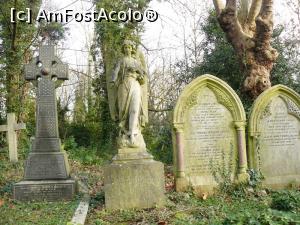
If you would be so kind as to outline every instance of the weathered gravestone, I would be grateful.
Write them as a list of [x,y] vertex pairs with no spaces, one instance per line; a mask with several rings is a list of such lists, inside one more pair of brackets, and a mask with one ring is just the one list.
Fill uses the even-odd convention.
[[35,83],[37,87],[36,124],[36,135],[31,147],[32,151],[30,153],[25,166],[25,173],[24,180],[14,185],[14,198],[18,200],[44,200],[53,201],[67,199],[71,199],[75,191],[75,181],[70,179],[68,162],[66,153],[61,151],[61,147],[58,130],[57,105],[55,91],[57,80],[64,80],[68,79],[68,66],[62,63],[55,55],[55,47],[51,46],[41,46],[38,57],[34,58],[31,64],[25,66],[25,79]]
[[262,93],[255,101],[252,110],[249,122],[249,156],[250,167],[259,170],[264,177],[263,184],[268,187],[275,188],[284,188],[292,184],[300,184],[300,95],[284,85],[276,85]]
[[175,175],[177,191],[185,191],[188,187],[192,187],[198,194],[212,192],[217,184],[215,179],[218,174],[212,175],[218,169],[227,169],[229,175],[228,176],[237,181],[243,181],[249,178],[246,172],[247,167],[247,163],[245,139],[245,125],[246,118],[242,103],[232,88],[223,81],[211,75],[202,75],[194,80],[185,87],[178,100],[173,115],[173,125],[174,131],[173,136]]
[[7,132],[7,137],[9,152],[9,157],[11,162],[18,162],[17,143],[17,135],[16,131],[23,129],[26,129],[26,125],[23,123],[17,123],[15,119],[15,114],[13,113],[8,113],[7,116],[7,125],[0,125],[0,132]]

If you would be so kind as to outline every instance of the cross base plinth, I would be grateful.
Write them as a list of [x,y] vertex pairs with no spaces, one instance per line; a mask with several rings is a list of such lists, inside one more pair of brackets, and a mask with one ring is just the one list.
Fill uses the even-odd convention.
[[25,169],[25,173],[24,180],[39,180],[64,179],[68,179],[69,177],[69,167],[67,157],[67,155],[65,151],[60,151],[62,152],[47,152],[43,153],[39,152],[31,152],[26,162]]
[[76,192],[76,182],[70,178],[66,180],[54,180],[32,181],[22,181],[18,183],[14,184],[13,190],[14,198],[15,200],[24,201],[41,201],[45,200],[51,202],[65,200],[71,200],[74,196]]

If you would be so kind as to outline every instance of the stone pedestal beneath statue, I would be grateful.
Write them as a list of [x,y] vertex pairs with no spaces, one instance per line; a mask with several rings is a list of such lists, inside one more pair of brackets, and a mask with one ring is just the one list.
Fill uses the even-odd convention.
[[71,200],[74,196],[76,192],[76,185],[75,181],[71,179],[65,180],[51,180],[29,181],[24,180],[18,183],[14,184],[14,199],[21,201],[41,201],[45,200],[51,202],[65,200]]
[[144,154],[140,153],[135,153],[140,156],[145,155],[139,159],[132,157],[136,154],[130,154],[126,156],[130,157],[126,160],[125,155],[119,154],[115,156],[113,162],[104,169],[104,179],[105,201],[105,205],[107,209],[121,209],[158,207],[164,205],[165,201],[165,195],[164,168],[163,163],[153,160],[151,155],[146,152]]

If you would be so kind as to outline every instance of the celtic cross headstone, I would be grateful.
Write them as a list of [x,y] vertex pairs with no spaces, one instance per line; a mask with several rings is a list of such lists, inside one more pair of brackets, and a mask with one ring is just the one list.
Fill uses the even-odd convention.
[[38,58],[30,64],[25,66],[25,79],[34,82],[37,86],[37,110],[36,133],[35,144],[33,147],[33,151],[45,151],[46,149],[52,151],[59,151],[59,140],[57,112],[56,99],[55,94],[56,80],[68,80],[68,66],[60,61],[59,58],[54,55],[54,46],[42,46],[40,49],[40,53]]
[[58,128],[58,121],[55,89],[58,85],[59,81],[68,80],[68,65],[62,63],[60,59],[55,54],[55,49],[53,45],[40,46],[39,56],[33,59],[31,63],[25,66],[25,79],[34,83],[37,87],[36,114],[36,135],[32,145],[32,152],[30,153],[25,166],[25,172],[24,181],[14,185],[14,195],[17,200],[54,200],[69,199],[73,196],[75,188],[74,180],[70,179],[68,162],[66,153],[61,150]]

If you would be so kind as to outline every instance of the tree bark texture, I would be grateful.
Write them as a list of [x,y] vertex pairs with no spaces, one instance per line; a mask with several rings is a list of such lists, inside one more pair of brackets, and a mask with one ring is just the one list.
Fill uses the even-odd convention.
[[276,49],[272,48],[271,41],[273,30],[273,0],[252,0],[250,5],[248,0],[242,0],[239,8],[236,0],[226,0],[226,5],[223,5],[221,0],[214,0],[214,4],[216,9],[218,20],[221,27],[225,33],[228,40],[233,47],[240,61],[242,69],[245,75],[245,79],[243,85],[243,90],[247,92],[252,98],[256,98],[258,95],[271,86],[270,73],[278,56]]

